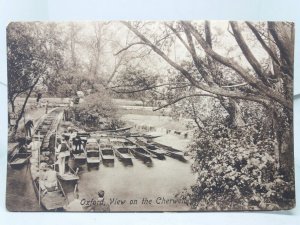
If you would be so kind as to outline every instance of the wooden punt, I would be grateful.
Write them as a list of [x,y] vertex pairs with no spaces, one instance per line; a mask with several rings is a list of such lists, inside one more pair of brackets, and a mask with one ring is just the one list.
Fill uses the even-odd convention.
[[32,154],[30,153],[17,153],[10,159],[9,164],[12,167],[20,167],[25,165],[28,161]]
[[64,192],[59,180],[56,181],[58,182],[57,189],[52,191],[47,191],[44,195],[42,192],[39,188],[39,178],[35,178],[37,179],[33,180],[33,185],[37,198],[40,199],[40,202],[43,207],[48,211],[56,211],[61,209],[62,210],[65,205],[68,204],[68,200],[66,195]]
[[79,150],[75,150],[75,146],[73,145],[72,151],[71,153],[75,161],[85,161],[87,157],[86,154],[86,152],[83,145],[81,145],[81,149]]
[[145,160],[151,160],[151,158],[153,155],[153,154],[146,150],[146,149],[139,146],[138,147],[132,148],[131,149],[132,153],[137,157],[141,158]]
[[86,144],[86,148],[87,162],[89,164],[99,164],[100,162],[100,152],[99,145],[96,139],[88,139]]
[[147,144],[149,145],[146,145],[147,150],[152,153],[159,159],[165,159],[165,155],[167,154],[167,151],[163,150],[164,149],[159,148],[156,146],[152,144]]
[[115,151],[116,156],[120,159],[123,160],[131,160],[133,157],[130,151],[129,152],[129,148],[123,147],[119,147],[114,149]]
[[105,148],[101,149],[100,147],[100,153],[103,161],[114,161],[115,156],[114,152],[112,148]]

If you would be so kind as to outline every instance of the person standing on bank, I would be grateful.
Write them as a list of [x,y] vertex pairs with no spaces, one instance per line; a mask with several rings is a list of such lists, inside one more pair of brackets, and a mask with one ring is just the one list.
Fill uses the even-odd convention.
[[31,138],[31,128],[35,127],[34,126],[33,122],[30,118],[25,124],[25,128],[26,136],[27,137]]
[[37,106],[40,106],[40,101],[42,97],[42,95],[43,94],[39,93],[38,92],[36,100]]
[[46,108],[45,114],[49,113],[48,112],[48,108],[49,102],[47,99],[45,106],[45,110]]
[[66,157],[70,155],[70,150],[69,146],[64,138],[63,140],[62,138],[62,142],[58,145],[57,151],[58,155],[59,174],[62,175],[65,173],[65,161]]

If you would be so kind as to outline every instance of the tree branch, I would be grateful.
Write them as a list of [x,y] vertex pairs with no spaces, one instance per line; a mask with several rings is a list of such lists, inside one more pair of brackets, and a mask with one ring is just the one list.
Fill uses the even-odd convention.
[[[286,46],[285,42],[284,41],[280,36],[277,31],[276,28],[276,23],[274,22],[268,22],[269,30],[281,54],[282,58],[286,61],[288,72],[292,77],[293,75],[293,66],[294,61],[293,60],[293,52],[294,54],[293,46]],[[291,44],[293,45],[293,43]]]
[[178,102],[182,100],[187,98],[199,96],[204,97],[208,97],[219,98],[215,95],[207,94],[194,94],[192,95],[184,96],[177,99],[169,103],[159,107],[155,109],[152,110],[155,111],[159,110],[163,108],[165,108]]
[[230,22],[234,35],[235,38],[243,53],[247,60],[250,64],[258,76],[264,84],[264,85],[269,86],[269,84],[267,80],[266,75],[263,70],[260,64],[251,51],[243,37],[240,30],[238,25],[237,22]]
[[202,121],[198,115],[197,117],[197,115],[194,103],[193,101],[190,101],[191,103],[193,115],[193,119],[197,126],[200,131],[201,129],[201,127],[198,120],[199,119],[201,123],[205,126],[205,124],[203,120]]
[[[248,73],[244,68],[239,65],[239,63],[230,58],[226,58],[220,55],[211,49],[210,47],[195,28],[192,26],[190,22],[182,22],[191,32],[198,42],[202,47],[206,53],[212,57],[214,59],[224,65],[234,70],[235,71],[243,78],[253,87],[257,89],[271,99],[272,99],[289,109],[293,109],[292,104],[293,106],[291,99],[287,99],[279,93],[270,88],[265,85],[259,80]],[[233,97],[228,95],[227,95],[227,97]]]
[[177,30],[176,32],[176,29],[172,26],[167,23],[164,24],[168,27],[168,28],[172,30],[172,31],[177,37],[188,51],[191,51],[189,47],[186,42],[185,42],[181,36]]
[[209,21],[205,21],[205,28],[206,40],[209,46],[212,48],[212,41],[211,36],[210,23]]
[[120,58],[117,64],[116,62],[113,70],[107,82],[106,86],[109,86],[110,83],[115,76],[115,75],[117,72],[122,63],[124,57],[124,53]]
[[195,65],[198,71],[203,77],[207,84],[212,85],[213,83],[212,78],[211,80],[208,74],[205,70],[203,65],[206,64],[197,56],[194,44],[191,35],[185,28],[184,31],[187,37],[188,43],[186,43],[175,28],[170,25],[166,23],[166,26],[168,26],[178,38],[182,43],[185,47],[190,53],[193,59]]
[[129,22],[122,21],[122,23],[126,26],[141,39],[144,43],[145,44],[152,48],[154,52],[155,52],[159,55],[168,63],[173,67],[182,73],[184,77],[190,81],[193,85],[196,85],[196,82],[188,72],[176,63],[173,61],[163,52],[157,47],[153,44],[143,35],[136,29],[134,27],[133,28]]
[[246,82],[244,83],[242,83],[233,85],[229,85],[221,86],[224,88],[230,88],[244,86],[249,84]]
[[[138,36],[141,40],[145,42],[145,44],[152,48],[154,52],[155,52],[161,57],[170,65],[179,71],[191,84],[193,86],[210,93],[227,97],[238,98],[251,101],[257,102],[261,104],[266,104],[270,101],[267,99],[264,98],[266,97],[259,95],[254,95],[256,96],[245,94],[239,91],[233,91],[225,90],[217,86],[211,87],[208,86],[200,83],[195,80],[189,72],[172,60],[163,52],[149,41],[149,40],[128,22],[123,21],[122,23],[129,29]],[[207,47],[206,50],[210,51],[210,53],[218,58],[223,58],[211,50],[211,48]],[[288,108],[292,108],[292,103],[288,103],[285,99],[282,99],[283,104],[287,105]],[[253,78],[252,84],[256,83]],[[204,43],[207,43],[204,41],[203,39]],[[195,37],[197,40],[196,36]]]
[[[180,84],[178,83],[166,83],[168,84],[163,84],[151,86],[146,87],[141,89],[133,90],[127,90],[129,91],[125,90],[126,91],[111,90],[114,91],[116,93],[133,93],[140,92],[153,89],[159,87],[166,86],[170,85],[169,86],[176,84]],[[182,88],[190,86],[191,85],[186,85],[184,86],[180,86],[179,87],[177,86],[171,88],[174,89]],[[126,85],[130,87],[136,86],[134,85]],[[123,87],[121,86],[115,86],[118,87]],[[182,84],[184,84],[183,81]],[[111,87],[114,88],[116,87]],[[186,82],[185,84],[187,84]]]
[[265,42],[256,28],[252,23],[248,22],[246,22],[246,23],[262,46],[270,56],[275,63],[279,66],[281,66],[277,56],[276,57],[276,53],[273,52],[271,48],[269,48],[267,44]]
[[130,48],[135,45],[141,45],[139,44],[144,45],[147,43],[141,42],[136,42],[134,43],[133,43],[127,46],[120,50],[116,53],[113,55],[115,56],[119,54],[124,51],[128,50]]
[[190,54],[191,54],[195,65],[198,71],[202,76],[203,78],[209,86],[211,86],[215,85],[215,84],[205,69],[203,65],[204,63],[197,55],[193,40],[193,39],[189,30],[184,27],[184,31],[186,35],[190,49]]

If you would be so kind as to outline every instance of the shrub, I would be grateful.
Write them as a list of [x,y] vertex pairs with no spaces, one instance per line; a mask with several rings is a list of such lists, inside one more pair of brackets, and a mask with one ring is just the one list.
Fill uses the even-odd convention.
[[122,121],[118,120],[116,115],[117,109],[109,95],[104,92],[98,92],[93,94],[92,94],[85,97],[83,102],[78,104],[74,106],[73,110],[75,115],[75,120],[79,121],[83,125],[90,127],[100,128],[115,129],[123,125]]
[[197,183],[191,187],[191,192],[185,190],[180,196],[188,201],[191,207],[198,210],[258,210],[256,209],[272,210],[282,208],[291,208],[294,204],[294,188],[292,174],[283,174],[278,170],[275,158],[274,151],[276,144],[272,137],[259,139],[260,125],[254,125],[231,129],[219,124],[211,124],[195,134],[194,142],[190,146],[190,152],[195,157],[195,161],[192,166],[193,171],[198,174]]

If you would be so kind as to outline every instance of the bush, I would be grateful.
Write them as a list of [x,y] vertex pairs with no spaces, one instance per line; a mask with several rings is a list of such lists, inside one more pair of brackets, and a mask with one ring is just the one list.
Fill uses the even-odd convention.
[[78,104],[74,106],[73,110],[75,115],[75,120],[79,121],[83,125],[90,127],[100,128],[115,129],[123,125],[122,121],[118,120],[116,115],[117,109],[109,95],[104,92],[98,92],[93,94],[92,94],[85,97],[83,102]]
[[181,198],[186,198],[193,209],[202,210],[259,210],[257,209],[271,210],[283,208],[291,208],[294,204],[294,196],[293,173],[289,174],[283,174],[278,170],[275,158],[274,151],[276,143],[271,136],[262,138],[257,135],[260,133],[260,125],[247,126],[234,129],[217,124],[212,124],[211,126],[207,126],[195,134],[194,142],[190,147],[191,154],[195,157],[195,161],[192,166],[194,172],[198,174],[198,179],[196,184],[191,187],[191,192],[185,191],[181,194]]

